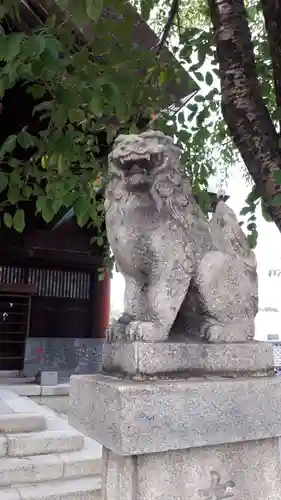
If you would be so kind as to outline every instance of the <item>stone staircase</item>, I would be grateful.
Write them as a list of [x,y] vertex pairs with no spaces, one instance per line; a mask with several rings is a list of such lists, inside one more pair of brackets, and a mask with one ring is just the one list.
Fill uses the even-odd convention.
[[[93,441],[71,428],[66,422],[62,425],[61,421],[52,416],[50,412],[41,408],[33,414],[30,410],[40,406],[26,398],[18,397],[10,391],[0,391],[0,500],[100,500],[100,492],[101,482],[100,475],[101,471],[100,448],[93,446]],[[45,415],[39,413],[45,411]]]

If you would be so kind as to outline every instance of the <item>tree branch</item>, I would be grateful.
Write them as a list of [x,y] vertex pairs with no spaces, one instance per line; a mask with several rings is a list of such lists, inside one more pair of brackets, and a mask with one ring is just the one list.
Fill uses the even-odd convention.
[[161,51],[166,42],[168,37],[170,33],[170,31],[173,25],[174,20],[178,14],[179,10],[179,0],[172,0],[172,2],[168,16],[168,18],[163,30],[163,33],[157,47],[157,54],[160,54]]
[[[266,203],[271,202],[275,195],[281,191],[281,186],[274,180],[274,173],[281,169],[281,161],[279,145],[279,138],[262,97],[257,77],[252,41],[243,0],[208,0],[215,37],[220,72],[222,99],[222,112],[232,137],[261,196]],[[270,206],[267,210],[281,232],[281,206]]]
[[265,21],[265,25],[268,36],[272,63],[277,108],[279,111],[279,135],[281,135],[281,2],[278,0],[261,0],[261,4]]

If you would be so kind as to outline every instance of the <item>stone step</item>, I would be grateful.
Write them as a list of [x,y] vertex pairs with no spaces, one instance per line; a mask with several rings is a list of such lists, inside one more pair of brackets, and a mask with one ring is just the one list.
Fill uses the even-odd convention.
[[15,488],[5,489],[0,489],[0,500],[101,500],[101,479],[91,475],[91,477],[72,480],[60,480],[26,486],[19,486]]
[[44,482],[54,480],[65,478],[65,479],[78,478],[89,476],[97,476],[101,474],[101,459],[94,455],[93,450],[84,449],[78,452],[72,452],[59,454],[39,455],[39,456],[15,458],[4,458],[0,459],[0,488],[22,484]]
[[0,381],[1,379],[2,378],[9,377],[13,378],[21,376],[20,375],[20,371],[18,370],[0,370]]
[[0,375],[0,386],[10,386],[17,385],[15,386],[30,384],[34,384],[35,382],[35,377],[20,377],[6,376],[6,377],[2,375],[1,377]]
[[36,432],[21,434],[11,434],[6,436],[7,442],[7,453],[9,457],[24,457],[36,455],[44,455],[48,454],[82,450],[84,446],[84,436],[76,431],[71,429],[65,430],[48,430],[40,432]]
[[10,413],[8,414],[0,414],[0,434],[5,434],[26,433],[46,430],[46,420],[44,416],[36,414],[24,413]]

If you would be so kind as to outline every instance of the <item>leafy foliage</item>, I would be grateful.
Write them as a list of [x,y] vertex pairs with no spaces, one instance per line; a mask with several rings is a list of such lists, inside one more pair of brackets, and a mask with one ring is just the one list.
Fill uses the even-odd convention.
[[[140,116],[149,116],[154,111],[163,107],[163,87],[173,69],[161,63],[155,53],[132,45],[133,20],[122,10],[118,1],[107,3],[102,0],[84,0],[80,2],[68,0],[59,2],[60,7],[64,9],[64,18],[53,15],[41,26],[28,35],[23,32],[12,32],[9,28],[3,29],[0,40],[0,97],[4,99],[8,91],[20,83],[34,99],[33,117],[38,126],[28,123],[17,133],[7,137],[0,147],[0,174],[1,210],[4,224],[22,232],[25,221],[22,203],[31,200],[36,200],[36,209],[48,224],[62,208],[72,208],[80,226],[90,224],[101,229],[103,221],[103,206],[96,199],[95,185],[102,186],[106,179],[106,158],[108,148],[120,128],[128,132],[138,131],[137,124]],[[1,6],[0,15],[4,27],[7,17],[19,19],[18,0],[5,0]],[[73,32],[73,21],[79,27],[89,25],[90,40],[81,45]],[[116,22],[102,12],[109,6],[124,18]],[[103,243],[102,234],[98,240],[99,245]],[[142,4],[148,15],[148,5]],[[104,151],[101,150],[101,141],[104,145]]]
[[[30,34],[10,30],[6,18],[20,20],[19,0],[4,0],[0,6],[0,19],[3,25],[0,41],[0,98],[4,99],[9,90],[20,84],[34,100],[33,119],[38,126],[28,123],[20,130],[7,137],[0,147],[0,214],[5,225],[22,232],[25,224],[23,201],[36,201],[36,210],[48,224],[62,209],[72,208],[80,226],[91,224],[98,228],[97,244],[103,245],[103,207],[96,197],[96,186],[102,187],[106,181],[106,157],[108,148],[120,129],[129,132],[137,132],[140,115],[148,117],[166,107],[164,87],[172,77],[181,78],[174,66],[162,63],[157,53],[132,44],[133,21],[126,13],[124,5],[117,0],[59,0],[60,14],[54,13],[39,27]],[[174,136],[183,149],[183,161],[192,182],[194,193],[198,195],[203,209],[208,207],[207,189],[210,176],[219,171],[226,178],[230,167],[241,164],[241,159],[228,133],[220,108],[220,82],[213,33],[205,0],[182,0],[178,14],[170,32],[169,45],[177,58],[198,84],[199,90],[174,118],[165,110],[155,121],[153,125]],[[280,110],[276,109],[276,105],[268,43],[258,0],[246,0],[248,18],[254,42],[257,68],[264,98],[277,130],[280,122]],[[167,0],[134,0],[135,6],[161,37],[171,2]],[[253,188],[247,199],[241,215],[246,216],[250,244],[255,247],[257,235],[255,210],[262,197]],[[81,32],[87,25],[87,42],[81,44]],[[117,13],[117,20],[105,15],[110,7]],[[262,208],[265,219],[270,220],[268,208],[263,202]],[[281,203],[278,194],[273,203]]]
[[[195,79],[199,86],[199,91],[189,103],[185,112],[181,128],[190,136],[187,140],[188,150],[185,156],[187,168],[190,172],[191,165],[198,171],[203,168],[204,176],[204,186],[206,186],[209,178],[214,172],[226,180],[229,173],[234,166],[242,169],[246,182],[252,184],[249,173],[245,167],[228,131],[221,112],[220,101],[220,75],[218,69],[213,32],[207,2],[203,0],[183,0],[180,4],[178,20],[171,33],[170,42],[171,46],[179,44],[178,56],[186,69]],[[273,122],[276,128],[280,133],[281,113],[277,107],[273,81],[272,66],[268,40],[259,0],[245,0],[248,20],[254,46],[257,72],[264,102],[268,108]],[[247,219],[246,223],[250,247],[255,247],[257,242],[256,209],[261,204],[263,217],[269,222],[272,220],[268,212],[269,207],[264,202],[254,186],[251,190],[241,213]],[[158,8],[157,13],[151,20],[153,27],[161,31],[161,25],[166,17],[167,9],[169,4],[168,0],[162,0]],[[272,200],[272,204],[281,205],[281,199],[279,194]],[[276,172],[280,179],[275,179],[278,184],[281,180],[280,172]]]

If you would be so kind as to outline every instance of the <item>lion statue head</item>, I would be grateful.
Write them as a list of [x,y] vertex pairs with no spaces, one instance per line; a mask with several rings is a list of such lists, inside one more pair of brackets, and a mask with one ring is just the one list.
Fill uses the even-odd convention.
[[137,135],[120,135],[115,141],[112,151],[108,157],[109,165],[109,181],[107,189],[107,197],[116,200],[126,197],[133,193],[149,193],[159,211],[165,205],[170,205],[171,210],[175,211],[176,206],[185,206],[191,202],[192,192],[189,180],[184,171],[180,162],[180,156],[181,152],[179,148],[175,146],[171,137],[165,136],[162,132],[150,130]]

